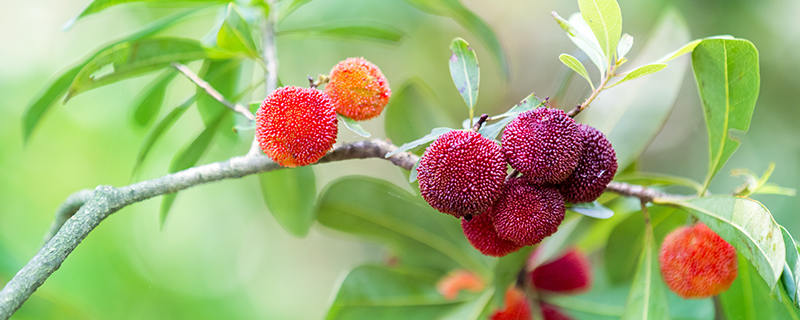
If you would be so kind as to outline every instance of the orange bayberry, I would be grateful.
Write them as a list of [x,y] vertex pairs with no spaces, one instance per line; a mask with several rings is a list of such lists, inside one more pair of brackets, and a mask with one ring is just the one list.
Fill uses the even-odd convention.
[[514,287],[509,287],[505,295],[505,308],[501,310],[497,310],[491,315],[490,320],[528,320],[532,319],[530,303],[527,300],[525,294],[520,290]]
[[504,256],[521,248],[522,246],[515,243],[515,242],[503,239],[499,236],[495,230],[493,222],[493,211],[490,209],[479,215],[474,216],[470,220],[462,219],[462,228],[464,233],[471,245],[486,255],[500,257]]
[[378,67],[363,58],[349,58],[340,62],[331,70],[329,83],[325,86],[325,91],[330,97],[338,113],[355,120],[367,120],[378,116],[386,105],[391,95],[391,91],[387,80]]
[[290,86],[277,89],[266,98],[259,108],[256,118],[256,136],[263,151],[276,162],[282,166],[289,167],[303,166],[317,162],[322,157],[330,150],[335,142],[338,129],[336,115],[332,104],[326,95],[316,89],[295,87]]
[[481,214],[495,202],[500,195],[506,174],[506,166],[500,146],[495,142],[484,137],[478,133],[471,131],[455,130],[443,134],[427,148],[419,163],[418,176],[420,191],[423,198],[434,208],[441,212],[458,217]]
[[596,200],[604,191],[606,187],[613,178],[617,170],[618,166],[614,149],[603,133],[596,129],[587,125],[580,124],[578,125],[583,141],[583,150],[580,161],[571,175],[560,186],[560,190],[566,201],[575,203],[582,202],[590,202]]
[[441,279],[437,284],[437,291],[441,294],[448,300],[452,300],[456,298],[461,290],[466,290],[472,292],[480,292],[484,287],[483,281],[475,274],[466,270],[457,270],[452,272]]
[[529,273],[531,282],[535,288],[548,291],[562,293],[574,293],[588,290],[591,284],[591,272],[590,265],[587,258],[580,252],[575,249],[571,249],[562,256],[552,261],[539,266]]
[[494,216],[494,227],[498,235],[504,239],[512,241],[520,245],[534,245],[546,237],[556,232],[565,215],[564,201],[556,188],[534,185],[523,177],[507,179],[501,197],[492,208]]
[[728,243],[704,224],[698,223],[690,227],[682,227],[673,231],[664,239],[659,256],[661,273],[665,282],[672,291],[684,298],[703,298],[716,295],[728,289],[737,276],[737,257],[735,249]]

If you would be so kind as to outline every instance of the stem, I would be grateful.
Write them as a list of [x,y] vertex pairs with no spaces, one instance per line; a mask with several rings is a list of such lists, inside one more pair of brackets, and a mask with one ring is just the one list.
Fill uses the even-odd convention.
[[[265,95],[269,95],[277,88],[278,76],[278,67],[277,52],[275,40],[275,30],[276,12],[273,0],[266,0],[270,6],[269,15],[265,19],[262,29],[262,45],[263,49],[262,58],[266,64],[264,77],[265,89]],[[254,133],[253,141],[247,155],[254,156],[262,154],[258,140]]]
[[581,104],[577,106],[573,109],[567,113],[568,116],[573,117],[577,116],[580,112],[587,108],[595,99],[606,87],[611,78],[615,77],[615,72],[617,65],[611,67],[604,77],[600,85],[592,91],[591,95]]
[[201,88],[210,96],[232,110],[243,115],[246,118],[252,121],[255,121],[255,116],[250,112],[248,108],[240,104],[231,102],[225,99],[224,96],[207,82],[201,78],[185,65],[177,63],[172,63],[172,66],[179,71],[197,86]]

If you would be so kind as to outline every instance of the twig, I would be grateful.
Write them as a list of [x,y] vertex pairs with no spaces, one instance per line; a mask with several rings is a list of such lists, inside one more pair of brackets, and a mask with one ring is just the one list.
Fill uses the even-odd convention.
[[248,108],[240,104],[231,102],[225,99],[223,95],[209,84],[209,83],[202,79],[192,71],[185,65],[177,63],[172,63],[172,66],[179,71],[196,85],[201,88],[210,96],[232,110],[243,115],[247,119],[254,121],[255,119],[254,115],[250,112]]
[[615,72],[617,65],[611,67],[598,87],[594,89],[590,96],[581,104],[577,106],[573,109],[566,113],[568,116],[573,117],[577,116],[580,112],[586,109],[590,104],[598,96],[600,92],[607,88],[606,87],[611,78],[615,76]]
[[486,122],[489,117],[488,114],[482,114],[481,116],[472,128],[472,131],[477,132],[479,131],[482,125]]
[[[275,40],[275,30],[276,10],[270,10],[269,15],[265,20],[262,26],[262,42],[263,52],[262,59],[266,62],[265,69],[264,79],[265,87],[265,95],[272,93],[277,87],[278,78],[277,69],[278,67],[277,52]],[[254,135],[252,143],[247,155],[251,156],[264,155],[261,151],[257,137]],[[272,7],[274,1],[268,0],[268,4]]]

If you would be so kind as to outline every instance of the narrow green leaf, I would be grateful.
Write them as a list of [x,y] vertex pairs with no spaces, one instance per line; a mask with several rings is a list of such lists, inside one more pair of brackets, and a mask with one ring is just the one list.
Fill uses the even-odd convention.
[[385,26],[373,24],[367,25],[336,25],[324,24],[326,25],[312,26],[278,31],[278,36],[315,36],[358,39],[383,41],[388,42],[398,42],[404,37],[404,33],[400,30],[387,25]]
[[419,197],[385,181],[361,176],[352,176],[339,179],[328,185],[320,196],[317,207],[317,219],[322,226],[387,245],[404,265],[423,267],[443,274],[451,270],[459,268],[471,270],[485,277],[489,277],[491,273],[490,267],[491,259],[482,255],[469,244],[465,238],[458,220],[440,213],[433,209]]
[[169,66],[173,62],[185,62],[200,59],[206,56],[205,48],[196,40],[179,38],[146,38],[144,39],[122,42],[100,52],[93,58],[87,62],[76,76],[69,89],[65,101],[78,94],[92,89],[128,78]]
[[253,36],[250,25],[241,15],[235,7],[233,3],[229,3],[226,10],[226,16],[216,36],[216,44],[219,48],[234,52],[239,52],[253,58],[258,58],[259,54]]
[[308,232],[315,219],[315,213],[314,208],[316,196],[316,179],[312,167],[305,166],[268,172],[259,174],[259,180],[263,199],[269,210],[283,228],[295,236],[304,237]]
[[582,63],[576,58],[568,54],[563,53],[559,56],[559,60],[566,66],[571,69],[585,79],[594,91],[594,85],[588,73]]
[[617,45],[621,36],[622,22],[621,10],[616,0],[578,0],[579,7],[583,18],[592,30],[597,39],[600,46],[607,58],[612,60],[616,54]]
[[286,1],[280,1],[279,4],[286,4],[278,9],[278,21],[280,22],[292,13],[304,5],[310,2],[312,0],[290,0]]
[[457,38],[452,41],[450,48],[451,54],[449,61],[449,66],[451,77],[453,82],[466,104],[470,111],[470,116],[473,116],[473,110],[478,98],[478,94],[480,75],[477,57],[474,51],[464,39]]
[[658,264],[658,256],[653,231],[649,223],[645,228],[643,247],[641,253],[638,265],[627,301],[625,313],[623,315],[622,320],[657,319],[669,319],[669,314],[663,281],[661,279]]
[[[66,23],[64,27],[66,29],[70,28],[77,20],[92,14],[97,13],[115,5],[138,2],[144,2],[163,3],[176,2],[173,0],[93,0],[80,14]],[[227,0],[183,0],[180,2],[207,5],[217,3],[227,2]]]
[[613,179],[616,181],[650,186],[651,185],[674,185],[688,187],[699,193],[702,189],[702,185],[694,180],[687,178],[657,173],[641,172],[635,172],[628,174],[619,174]]
[[487,319],[488,313],[493,310],[491,302],[493,297],[502,297],[502,294],[498,295],[495,289],[486,289],[481,295],[474,299],[463,303],[458,307],[449,312],[445,315],[436,319],[447,320],[480,320]]
[[668,66],[665,64],[650,64],[641,66],[627,73],[623,78],[612,85],[608,88],[618,85],[627,81],[639,78],[662,70]]
[[800,252],[798,252],[798,246],[789,232],[782,226],[780,226],[786,250],[786,263],[783,270],[782,279],[783,287],[786,291],[787,295],[796,307],[800,308]]
[[401,152],[406,152],[414,149],[420,146],[431,142],[435,140],[440,136],[445,133],[455,130],[451,128],[433,128],[430,133],[418,139],[404,144],[400,146],[395,150],[391,152],[387,153],[385,157],[390,157]]
[[520,113],[534,109],[543,105],[545,102],[537,97],[532,93],[516,105],[504,113],[490,118],[497,121],[483,126],[478,131],[485,137],[491,139],[496,140],[498,135],[500,134],[507,124],[514,120]]
[[722,312],[727,319],[757,320],[764,319],[792,319],[778,316],[778,310],[774,301],[771,297],[770,289],[764,282],[760,280],[757,272],[746,258],[740,253],[738,260],[738,274],[736,278],[729,289],[721,293],[719,297]]
[[396,144],[409,142],[429,133],[432,128],[444,125],[450,127],[456,126],[454,122],[442,109],[433,90],[422,80],[418,78],[413,78],[401,86],[399,90],[393,93],[385,112],[385,127],[386,137]]
[[504,300],[504,296],[509,286],[513,285],[516,281],[520,271],[524,269],[527,261],[531,254],[533,247],[529,246],[523,248],[498,259],[494,271],[492,286],[496,294],[492,300],[495,307],[499,307],[503,305]]
[[134,123],[139,126],[145,126],[158,116],[160,110],[166,93],[166,89],[170,82],[174,79],[177,74],[174,70],[168,70],[163,73],[152,82],[139,96],[136,100],[133,110],[133,115],[132,119]]
[[689,42],[682,46],[678,49],[666,55],[662,58],[657,61],[660,63],[665,63],[672,60],[677,58],[685,54],[692,52],[703,40],[712,39],[735,39],[731,36],[727,35],[722,35],[718,36],[713,36],[694,40]]
[[133,170],[133,174],[135,174],[141,166],[155,143],[168,130],[172,127],[175,123],[195,101],[197,95],[193,95],[180,105],[176,107],[160,120],[152,130],[148,134],[139,150]]
[[[214,60],[207,60],[203,61],[203,65],[197,75],[202,78],[229,100],[229,98],[235,95],[242,71],[242,59]],[[205,125],[209,125],[215,121],[221,113],[230,113],[230,109],[220,102],[208,95],[205,90],[198,87],[196,90],[198,110]]]
[[416,181],[417,180],[419,164],[420,164],[420,161],[417,161],[414,165],[410,171],[408,179],[409,183],[412,183]]
[[567,208],[568,210],[590,217],[598,219],[608,219],[614,216],[614,211],[604,206],[598,202],[594,201],[589,203],[581,203],[573,204]]
[[630,34],[624,33],[620,39],[617,49],[617,59],[619,60],[625,57],[632,47],[633,45],[634,39]]
[[709,169],[703,188],[707,189],[714,175],[720,170],[740,144],[739,140],[731,136],[731,130],[746,132],[749,128],[750,122],[755,106],[759,91],[760,81],[758,59],[758,52],[753,44],[746,40],[735,40],[716,39],[702,41],[694,50],[692,54],[692,64],[704,111],[709,139]]
[[689,209],[698,219],[735,247],[737,251],[751,261],[761,276],[771,289],[779,279],[784,267],[786,253],[781,231],[768,210],[760,203],[752,199],[727,196],[712,196],[708,197],[685,199],[662,199],[657,202],[676,205]]
[[368,138],[372,135],[364,129],[357,121],[345,116],[337,115],[346,128],[351,131],[362,137]]
[[555,11],[551,13],[558,24],[566,31],[569,39],[582,51],[586,54],[596,67],[601,75],[605,73],[609,65],[608,61],[591,29],[584,20],[580,13],[575,13],[570,16],[568,21],[558,15]]

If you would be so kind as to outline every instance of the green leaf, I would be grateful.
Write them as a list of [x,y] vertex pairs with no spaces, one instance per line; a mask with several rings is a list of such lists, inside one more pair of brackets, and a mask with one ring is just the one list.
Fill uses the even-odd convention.
[[141,166],[155,143],[167,130],[173,126],[176,122],[194,102],[197,96],[193,95],[180,105],[176,107],[160,120],[152,130],[148,134],[139,150],[134,167],[133,172],[135,174]]
[[592,30],[600,46],[607,58],[613,59],[616,53],[617,45],[621,36],[622,22],[621,10],[616,0],[578,0],[579,7],[583,18]]
[[698,193],[702,191],[702,185],[694,180],[687,178],[657,173],[641,172],[635,172],[630,174],[619,174],[613,179],[616,181],[650,186],[653,185],[675,185],[690,188]]
[[482,126],[479,131],[484,137],[495,140],[505,127],[508,124],[516,118],[519,114],[533,109],[543,105],[544,101],[540,99],[532,93],[519,103],[504,113],[502,114],[491,117],[492,120],[498,120],[496,122]]
[[[197,75],[206,81],[230,101],[229,97],[235,96],[237,87],[242,70],[242,59],[230,59],[226,60],[205,60]],[[214,122],[222,113],[230,113],[230,109],[206,93],[204,89],[197,87],[196,90],[198,110],[205,125],[207,126]]]
[[735,40],[716,39],[702,41],[694,50],[692,54],[692,64],[699,92],[702,102],[709,138],[709,170],[703,188],[707,189],[713,177],[722,167],[738,147],[740,142],[731,136],[731,130],[737,130],[745,133],[748,129],[758,95],[760,81],[758,59],[758,52],[753,44],[746,40]]
[[579,203],[573,204],[567,208],[568,210],[590,217],[598,219],[608,219],[613,217],[614,213],[612,210],[604,206],[598,202],[594,201],[589,203]]
[[596,67],[601,75],[605,73],[609,65],[608,61],[591,29],[584,20],[580,13],[575,13],[570,16],[568,21],[558,15],[556,12],[552,12],[553,17],[566,32],[570,40],[582,51],[586,54]]
[[793,309],[791,305],[785,306],[780,306],[781,292],[776,296],[764,282],[759,279],[757,272],[751,264],[741,253],[738,260],[738,274],[730,288],[719,295],[720,305],[723,313],[727,319],[757,320],[764,319],[800,319],[797,314],[797,309]]
[[206,56],[205,48],[196,40],[180,38],[147,38],[143,39],[122,42],[100,52],[85,64],[76,76],[69,88],[65,101],[78,94],[89,90],[148,72],[167,67],[173,62],[185,62],[200,59]]
[[86,64],[99,54],[118,44],[143,38],[148,37],[176,23],[190,14],[195,12],[195,10],[189,10],[157,21],[138,31],[99,50],[88,59],[78,64],[62,74],[28,107],[23,118],[23,138],[26,143],[35,128],[43,116],[56,101],[63,97],[79,72]]
[[785,264],[782,276],[782,282],[787,294],[790,299],[794,303],[796,307],[800,308],[800,252],[798,252],[798,246],[789,232],[782,226],[780,226],[786,250],[786,264]]
[[585,79],[589,84],[592,90],[594,91],[594,85],[588,73],[582,63],[576,58],[568,54],[562,53],[559,57],[559,59],[563,64],[571,69]]
[[685,44],[678,49],[666,55],[662,58],[657,61],[663,63],[670,61],[679,57],[685,54],[692,52],[703,40],[712,39],[735,39],[731,36],[725,35],[721,35],[719,36],[713,36],[705,38],[699,39],[694,40]]
[[641,66],[627,73],[623,78],[612,85],[608,88],[618,85],[627,81],[642,77],[662,70],[668,66],[665,64],[650,64]]
[[383,41],[388,42],[399,42],[404,36],[403,32],[393,27],[374,24],[366,25],[338,25],[324,24],[326,25],[312,26],[287,30],[282,30],[278,32],[278,36],[315,36],[358,39]]
[[393,93],[385,112],[385,129],[387,138],[396,144],[414,140],[430,132],[432,128],[444,125],[451,127],[456,125],[453,121],[442,109],[436,100],[434,91],[422,80],[418,78],[413,78],[403,84],[398,91]]
[[346,128],[360,136],[363,137],[367,138],[371,136],[371,134],[364,129],[356,120],[351,119],[351,118],[340,115],[339,116],[338,114],[339,118]]
[[[73,18],[65,24],[64,29],[68,29],[78,20],[92,14],[97,13],[115,5],[138,2],[168,3],[176,1],[172,0],[93,0],[79,15]],[[183,0],[180,2],[187,3],[200,4],[205,6],[216,3],[228,2],[225,0]]]
[[394,155],[402,152],[406,152],[414,149],[420,146],[431,142],[435,140],[440,136],[445,133],[455,130],[451,128],[443,128],[433,128],[430,133],[418,139],[404,144],[400,146],[395,150],[386,154],[385,157],[390,157]]
[[259,58],[259,54],[253,36],[250,25],[241,15],[231,2],[227,7],[225,19],[216,35],[216,43],[219,48],[234,52],[239,52],[253,58]]
[[325,318],[329,320],[374,319],[395,319],[401,314],[403,318],[412,319],[433,319],[440,318],[449,311],[459,306],[462,301],[456,300],[446,300],[436,289],[437,275],[418,270],[402,268],[390,268],[382,266],[363,265],[352,270],[343,281]]
[[304,237],[308,232],[315,219],[315,213],[314,208],[316,196],[316,179],[312,167],[301,167],[279,170],[259,174],[259,180],[263,199],[269,210],[281,226],[293,235]]
[[[677,99],[686,71],[687,61],[680,60],[672,63],[670,68],[622,87],[608,89],[594,101],[590,107],[579,114],[576,120],[596,128],[604,133],[615,148],[619,167],[624,168],[631,164],[643,152],[665,123]],[[658,58],[665,51],[685,43],[689,38],[688,28],[675,10],[668,10],[658,23],[641,52],[632,63],[636,65],[643,65]]]
[[432,208],[419,197],[385,181],[367,177],[352,176],[339,179],[329,184],[319,198],[317,209],[317,219],[323,226],[360,237],[373,240],[389,246],[393,253],[397,255],[401,264],[426,268],[443,273],[457,268],[471,270],[485,277],[490,275],[489,264],[491,260],[472,248],[463,235],[459,220],[438,212]]
[[470,117],[473,117],[473,110],[478,98],[480,74],[477,57],[474,51],[464,39],[457,38],[452,41],[450,48],[451,54],[449,61],[449,69],[453,82],[466,104],[470,111]]
[[280,1],[279,4],[287,4],[282,7],[278,10],[278,16],[277,21],[281,21],[302,6],[310,2],[312,0],[289,0],[287,1]]
[[663,281],[661,279],[658,264],[658,256],[653,231],[649,224],[645,226],[643,247],[641,253],[638,265],[626,304],[626,309],[622,319],[624,320],[629,319],[633,320],[644,319],[669,319],[669,314]]
[[133,110],[133,122],[139,126],[144,126],[150,123],[154,118],[158,116],[160,110],[165,96],[167,87],[177,74],[174,70],[168,70],[162,74],[152,82],[146,90],[142,92],[136,100]]
[[494,270],[493,283],[494,291],[495,293],[493,306],[498,307],[503,306],[504,295],[509,286],[513,284],[516,280],[520,271],[524,269],[527,261],[533,249],[533,246],[526,246],[519,250],[498,259]]
[[[172,173],[187,169],[195,165],[208,149],[222,122],[227,114],[221,114],[212,125],[207,126],[191,143],[179,151],[173,158],[169,167],[169,172]],[[175,199],[176,194],[172,194],[163,198],[160,216],[160,222],[162,226],[164,225],[168,214]]]
[[504,51],[491,27],[478,16],[467,8],[457,0],[407,0],[405,1],[420,9],[429,13],[437,15],[450,17],[463,27],[481,39],[485,46],[490,50],[503,72],[507,79],[510,74],[507,60]]
[[575,215],[571,217],[568,216],[565,220],[559,227],[556,233],[546,238],[537,246],[535,254],[527,266],[528,270],[532,269],[563,254],[567,249],[572,246],[574,242],[580,239],[580,235],[594,222],[580,215]]
[[487,289],[478,297],[470,301],[465,302],[442,317],[436,319],[447,320],[480,320],[487,319],[489,311],[493,311],[491,302],[493,297],[502,297],[502,294],[498,295],[495,289]]
[[630,34],[624,33],[620,39],[617,49],[617,59],[619,60],[625,57],[632,47],[633,45],[634,39]]
[[708,197],[685,199],[659,199],[658,202],[676,205],[689,209],[698,219],[735,247],[737,251],[753,263],[756,269],[770,288],[774,287],[783,270],[785,262],[785,248],[780,229],[770,213],[762,204],[752,199],[727,196],[712,196]]

